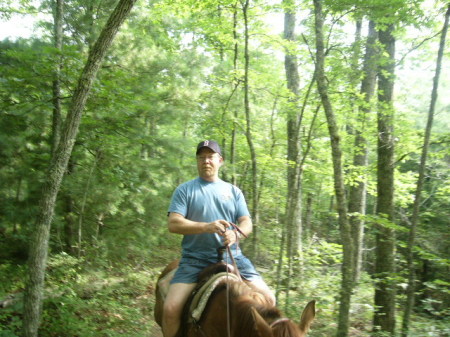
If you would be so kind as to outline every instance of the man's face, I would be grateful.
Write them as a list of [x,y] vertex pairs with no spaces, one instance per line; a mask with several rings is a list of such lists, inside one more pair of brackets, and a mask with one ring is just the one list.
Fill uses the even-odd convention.
[[201,148],[197,155],[197,165],[199,176],[205,180],[212,181],[218,177],[218,172],[223,162],[222,157],[217,153],[206,147]]

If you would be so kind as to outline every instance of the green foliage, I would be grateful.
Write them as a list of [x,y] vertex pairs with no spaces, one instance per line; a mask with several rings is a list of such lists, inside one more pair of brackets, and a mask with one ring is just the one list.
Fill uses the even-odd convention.
[[0,264],[0,299],[11,293],[15,293],[23,289],[26,272],[26,270],[23,265],[14,263],[6,263],[8,262]]
[[[99,265],[90,265],[83,259],[75,258],[63,253],[51,257],[49,261],[48,278],[43,313],[43,321],[39,336],[117,336],[125,334],[129,336],[138,336],[149,335],[155,324],[152,317],[154,283],[162,267],[146,265],[139,268],[129,265],[122,264],[120,268],[112,270]],[[21,325],[20,319],[21,304],[3,309],[0,313],[0,336],[19,336]],[[18,268],[14,269],[3,266],[0,275],[5,277],[3,284],[15,283],[16,278],[21,276]]]
[[73,336],[81,334],[87,336],[118,336],[127,331],[127,335],[134,336],[144,335],[148,332],[149,326],[144,313],[148,313],[147,304],[142,300],[149,282],[148,275],[142,272],[132,274],[124,278],[105,278],[101,273],[95,277],[90,276],[88,285],[85,279],[78,282],[76,291],[71,297],[70,294],[45,302],[45,322],[42,327],[42,336]]
[[[294,261],[297,267],[287,311],[296,318],[309,300],[317,299],[319,311],[311,336],[329,336],[335,333],[341,277],[342,250],[335,206],[329,138],[326,122],[314,84],[314,23],[311,3],[303,2],[297,5],[299,33],[295,41],[288,43],[280,37],[282,22],[275,22],[270,29],[266,20],[279,18],[281,3],[255,0],[249,10],[250,51],[249,88],[252,135],[257,157],[259,196],[250,195],[251,169],[244,111],[243,78],[244,72],[242,3],[234,1],[161,0],[152,2],[139,2],[107,56],[89,97],[66,175],[57,202],[51,236],[42,336],[147,336],[155,324],[151,316],[152,285],[158,268],[179,255],[180,236],[168,234],[166,213],[173,189],[180,183],[196,176],[194,148],[199,139],[214,138],[223,145],[226,164],[221,172],[225,181],[235,176],[250,205],[255,197],[259,198],[258,248],[254,261],[274,288],[276,281],[276,266],[283,265],[280,304],[284,304],[286,258],[278,262],[287,201],[287,169],[295,164],[287,160],[286,121],[296,114],[301,117],[300,144],[303,153],[302,200],[304,231],[304,255]],[[340,129],[347,188],[367,180],[368,199],[365,237],[364,273],[353,297],[351,334],[370,335],[373,306],[373,250],[377,231],[382,226],[396,231],[398,239],[398,266],[404,267],[403,254],[409,227],[403,219],[411,215],[435,58],[437,38],[432,38],[441,28],[443,1],[430,9],[424,1],[394,2],[325,0],[327,48],[327,82]],[[40,190],[50,158],[50,140],[52,133],[52,84],[55,61],[62,56],[61,89],[64,116],[90,48],[106,19],[113,2],[65,1],[64,47],[60,53],[53,46],[51,20],[42,24],[47,34],[38,38],[0,41],[0,246],[0,298],[23,291],[28,241],[39,205]],[[448,76],[442,76],[423,193],[416,251],[417,272],[425,279],[418,290],[420,296],[412,330],[416,336],[444,334],[450,299],[448,292],[448,246],[446,242],[450,204],[448,113]],[[399,63],[396,70],[395,133],[396,165],[395,169],[396,217],[391,221],[376,214],[376,122],[377,101],[366,103],[360,93],[361,70],[367,16],[376,21],[379,28],[395,21]],[[297,102],[286,87],[283,58],[286,51],[297,56],[301,87]],[[0,310],[1,335],[18,335],[21,323],[20,304]],[[361,131],[368,143],[369,165],[363,168],[353,165],[353,156],[362,150],[354,146],[355,130]],[[23,0],[20,8],[10,1],[1,5],[3,17],[32,5]],[[360,42],[354,35],[355,18],[364,20]],[[373,111],[361,122],[357,111],[370,106]],[[404,285],[406,272],[401,268],[395,279]],[[42,2],[41,12],[50,12],[50,2]],[[235,147],[235,159],[231,162],[231,147]],[[399,305],[405,299],[400,286]],[[232,145],[233,130],[237,138]],[[244,241],[244,249],[252,248]]]

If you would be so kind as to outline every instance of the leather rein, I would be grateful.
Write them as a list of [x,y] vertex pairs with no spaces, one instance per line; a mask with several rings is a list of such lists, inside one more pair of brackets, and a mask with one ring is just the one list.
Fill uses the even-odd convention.
[[[227,276],[226,291],[226,296],[227,318],[227,333],[228,337],[231,337],[231,323],[230,302],[229,293],[228,270],[228,266],[226,269]],[[228,264],[228,257],[230,257],[234,270],[240,281],[242,282],[242,278],[231,251],[230,245],[227,245],[226,248],[227,251],[227,255],[225,263]],[[238,249],[239,245],[239,237],[238,233],[247,238],[247,237],[241,230],[238,226],[233,223],[230,223],[232,227],[235,231],[236,237],[236,250]]]
[[[222,252],[218,254],[219,260],[223,253],[224,248],[227,252],[226,258],[224,262],[228,265],[228,258],[230,258],[232,266],[233,266],[235,273],[238,277],[242,283],[242,278],[239,271],[232,253],[230,246],[219,247],[218,251]],[[226,271],[227,276],[226,291],[226,296],[227,318],[227,336],[231,337],[231,316],[230,309],[229,286],[228,277],[229,271],[227,266]],[[236,232],[236,250],[239,246],[239,241],[240,237],[239,237],[238,233],[242,235],[243,237],[247,238],[247,234],[246,236],[236,224],[230,223],[232,227]],[[279,318],[270,324],[271,329],[278,324],[285,322],[290,320],[287,318]],[[200,325],[198,325],[199,331],[204,337],[207,337]]]
[[[231,337],[231,325],[230,327],[231,322],[229,292],[228,272],[228,268],[226,269],[227,277],[227,286],[226,284],[227,298],[226,300],[227,304],[227,333],[228,337]],[[230,258],[236,274],[242,283],[242,278],[238,269],[236,263],[232,254],[230,246],[226,246],[227,253],[227,257],[225,263],[229,264],[228,263],[228,255]],[[234,230],[236,230],[236,250],[239,246],[239,237],[238,233],[240,233],[243,237],[247,238],[247,236],[241,231],[239,227],[232,223],[231,224]],[[284,322],[290,321],[290,318],[279,318],[271,323],[270,326],[272,328],[277,325]]]
[[[227,252],[226,258],[224,262],[228,265],[228,258],[230,258],[232,267],[233,266],[235,273],[238,277],[242,283],[242,278],[234,258],[231,250],[230,245],[218,248],[218,260],[221,260],[224,248]],[[229,272],[227,266],[226,271],[227,280],[226,285],[226,297],[227,319],[227,337],[231,337],[231,317],[230,308],[229,287],[228,276]],[[239,246],[239,241],[240,237],[239,237],[238,233],[242,235],[243,237],[247,238],[247,235],[243,233],[241,229],[233,223],[229,223],[235,232],[236,236],[236,251]],[[197,326],[202,335],[206,337],[204,332],[199,323]]]

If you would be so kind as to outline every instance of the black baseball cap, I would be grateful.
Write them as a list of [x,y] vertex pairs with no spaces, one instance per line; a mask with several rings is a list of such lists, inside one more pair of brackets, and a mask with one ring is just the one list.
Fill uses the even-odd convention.
[[196,153],[197,155],[201,148],[206,147],[212,150],[222,156],[221,150],[219,145],[216,141],[210,140],[206,140],[204,141],[203,141],[198,144]]

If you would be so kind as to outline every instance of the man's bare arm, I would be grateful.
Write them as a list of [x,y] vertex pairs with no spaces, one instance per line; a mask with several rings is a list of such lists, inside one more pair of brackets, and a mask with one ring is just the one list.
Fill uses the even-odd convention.
[[168,227],[170,232],[173,233],[187,235],[191,234],[212,233],[216,233],[222,235],[225,231],[229,224],[226,220],[218,220],[210,223],[204,222],[197,222],[186,219],[184,216],[178,213],[170,212],[168,220]]
[[242,217],[238,218],[238,224],[237,224],[239,228],[242,232],[244,234],[247,236],[252,232],[253,227],[251,218],[248,216],[240,216]]

